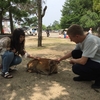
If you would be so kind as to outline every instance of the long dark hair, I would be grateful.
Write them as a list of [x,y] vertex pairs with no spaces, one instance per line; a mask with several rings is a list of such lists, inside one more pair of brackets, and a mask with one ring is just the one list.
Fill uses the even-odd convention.
[[25,33],[23,29],[19,28],[18,28],[14,30],[12,35],[11,38],[11,47],[12,51],[13,49],[17,50],[15,51],[18,52],[18,54],[24,55],[25,51],[24,53],[25,44],[24,46],[25,42],[25,39],[21,44],[20,42],[20,38],[21,34],[23,36],[25,36]]

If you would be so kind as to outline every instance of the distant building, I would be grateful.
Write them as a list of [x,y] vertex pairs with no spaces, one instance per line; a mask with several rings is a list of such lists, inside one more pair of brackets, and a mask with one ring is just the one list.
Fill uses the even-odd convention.
[[3,29],[4,33],[9,33],[7,34],[11,33],[10,27],[10,23],[9,18],[3,18],[2,22],[3,24]]

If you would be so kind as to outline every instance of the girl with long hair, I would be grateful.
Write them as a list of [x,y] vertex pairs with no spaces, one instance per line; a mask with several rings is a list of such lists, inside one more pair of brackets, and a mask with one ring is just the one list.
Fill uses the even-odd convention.
[[[22,60],[21,56],[23,56],[24,56],[26,52],[25,49],[25,32],[22,30],[24,29],[18,28],[14,30],[12,36],[10,37],[5,37],[1,39],[0,40],[0,45],[1,43],[0,47],[0,51],[2,59],[2,76],[5,78],[12,78],[13,76],[9,73],[11,70],[11,68],[10,67],[14,65],[20,64],[22,61]],[[28,54],[27,57],[31,57],[32,56]],[[18,55],[22,55],[20,56]]]

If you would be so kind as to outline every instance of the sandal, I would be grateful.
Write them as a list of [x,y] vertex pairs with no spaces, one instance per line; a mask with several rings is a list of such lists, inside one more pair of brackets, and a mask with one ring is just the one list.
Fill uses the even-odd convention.
[[2,74],[3,77],[9,79],[9,78],[13,78],[13,76],[8,72],[6,72]]

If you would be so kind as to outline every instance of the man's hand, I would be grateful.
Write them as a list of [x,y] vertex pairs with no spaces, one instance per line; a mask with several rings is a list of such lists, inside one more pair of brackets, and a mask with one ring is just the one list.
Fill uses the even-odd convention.
[[58,59],[52,59],[54,60],[58,63],[56,64],[60,63],[60,58]]
[[71,64],[75,64],[75,59],[70,59],[69,63]]

